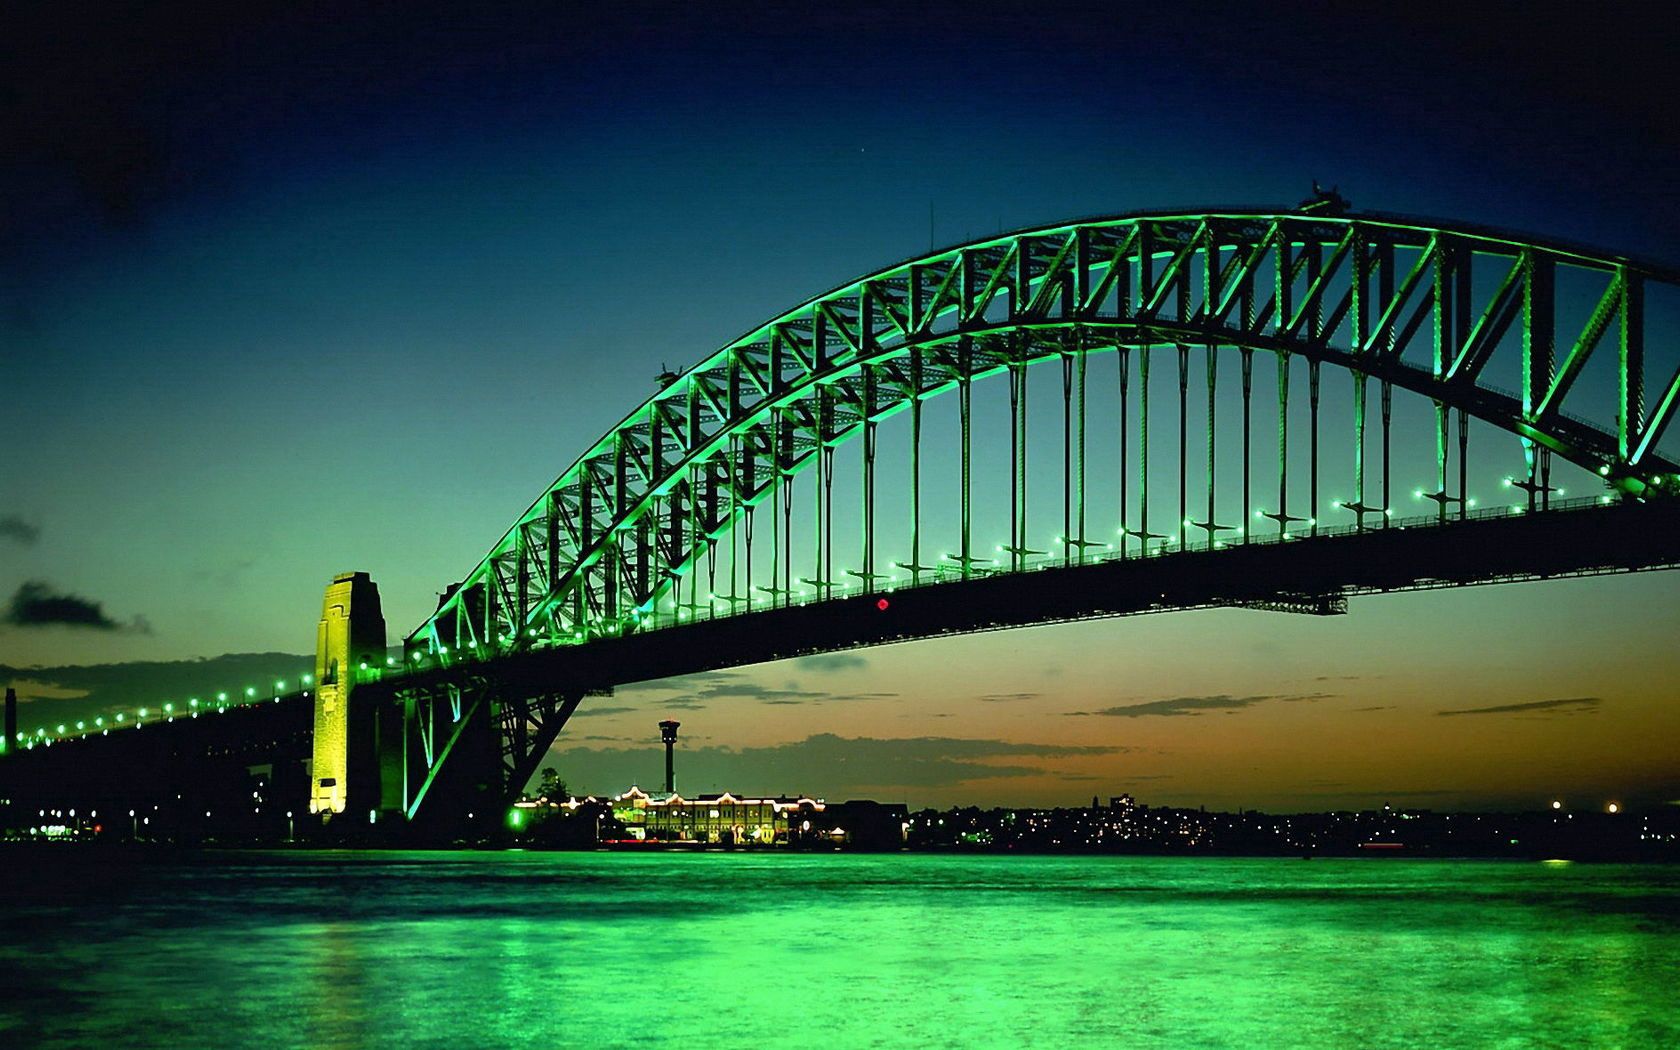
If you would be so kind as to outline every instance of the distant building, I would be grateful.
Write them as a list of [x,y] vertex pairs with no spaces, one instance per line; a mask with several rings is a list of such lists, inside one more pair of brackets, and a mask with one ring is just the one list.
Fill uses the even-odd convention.
[[648,793],[635,785],[619,795],[571,797],[563,801],[540,799],[518,803],[515,808],[564,810],[574,813],[585,808],[597,809],[623,829],[624,836],[637,841],[733,845],[785,845],[814,829],[826,807],[822,800],[808,797],[741,797],[728,792],[686,798],[677,793]]
[[649,793],[635,786],[618,795],[574,797],[561,801],[542,799],[522,801],[515,807],[527,810],[555,810],[573,814],[592,809],[623,831],[602,832],[607,838],[616,833],[634,841],[742,846],[802,846],[847,845],[865,849],[899,849],[905,844],[908,815],[906,807],[863,800],[834,804],[808,796],[751,797],[727,792],[686,797],[676,793]]

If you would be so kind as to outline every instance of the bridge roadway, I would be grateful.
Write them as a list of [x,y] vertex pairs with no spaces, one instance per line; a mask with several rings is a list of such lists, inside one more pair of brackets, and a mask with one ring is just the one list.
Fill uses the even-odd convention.
[[1596,501],[1532,514],[1499,513],[1454,520],[1243,544],[1008,573],[725,616],[499,658],[492,663],[407,675],[397,680],[408,686],[470,672],[488,674],[503,695],[609,690],[613,686],[806,655],[921,639],[1062,622],[1209,607],[1247,607],[1321,613],[1342,612],[1350,595],[1680,567],[1680,500],[1600,504]]

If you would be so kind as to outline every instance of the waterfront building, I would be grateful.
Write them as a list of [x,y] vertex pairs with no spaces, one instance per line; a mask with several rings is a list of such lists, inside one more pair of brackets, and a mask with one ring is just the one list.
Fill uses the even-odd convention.
[[703,794],[689,798],[675,792],[649,793],[635,785],[619,795],[571,797],[563,801],[543,799],[520,802],[516,808],[562,810],[573,814],[584,808],[596,809],[603,818],[609,815],[625,837],[638,841],[733,845],[783,845],[803,840],[823,827],[824,800],[803,796],[759,797],[731,793]]
[[849,847],[875,850],[904,848],[910,823],[906,806],[865,800],[831,803],[809,796],[754,796],[727,792],[686,797],[678,793],[651,793],[634,786],[617,795],[571,797],[561,800],[542,797],[517,802],[515,828],[548,814],[593,820],[599,832],[594,841],[629,841],[737,846]]

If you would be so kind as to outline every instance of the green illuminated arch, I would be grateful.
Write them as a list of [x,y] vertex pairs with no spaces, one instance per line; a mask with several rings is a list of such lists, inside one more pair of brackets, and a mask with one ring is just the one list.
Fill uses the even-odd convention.
[[[1297,356],[1392,384],[1517,435],[1529,450],[1547,450],[1604,476],[1619,491],[1637,497],[1676,466],[1656,452],[1680,396],[1680,373],[1670,380],[1647,412],[1643,403],[1645,285],[1680,285],[1674,274],[1631,259],[1464,226],[1447,226],[1373,214],[1309,213],[1208,212],[1125,216],[1015,232],[898,264],[809,300],[747,333],[666,384],[587,451],[542,494],[409,639],[411,649],[438,652],[473,647],[484,653],[585,639],[647,610],[748,507],[870,423],[986,376],[1051,359],[1131,347],[1205,345]],[[1568,414],[1565,406],[1576,379],[1594,353],[1616,355],[1618,419],[1608,428]],[[1591,274],[1599,290],[1595,308],[1579,330],[1558,330],[1553,290],[1562,269]],[[1522,339],[1520,393],[1506,393],[1482,381],[1495,347],[1513,333]],[[1429,368],[1402,359],[1413,345],[1430,348]],[[1471,270],[1485,266],[1498,280],[1477,286]]]

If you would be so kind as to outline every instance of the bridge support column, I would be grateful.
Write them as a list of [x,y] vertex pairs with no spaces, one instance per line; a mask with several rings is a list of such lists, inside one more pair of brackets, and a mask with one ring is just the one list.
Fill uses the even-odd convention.
[[382,668],[385,662],[386,630],[378,590],[366,572],[338,574],[325,591],[322,620],[318,624],[309,812],[332,814],[345,812],[349,796],[350,697],[362,667]]

